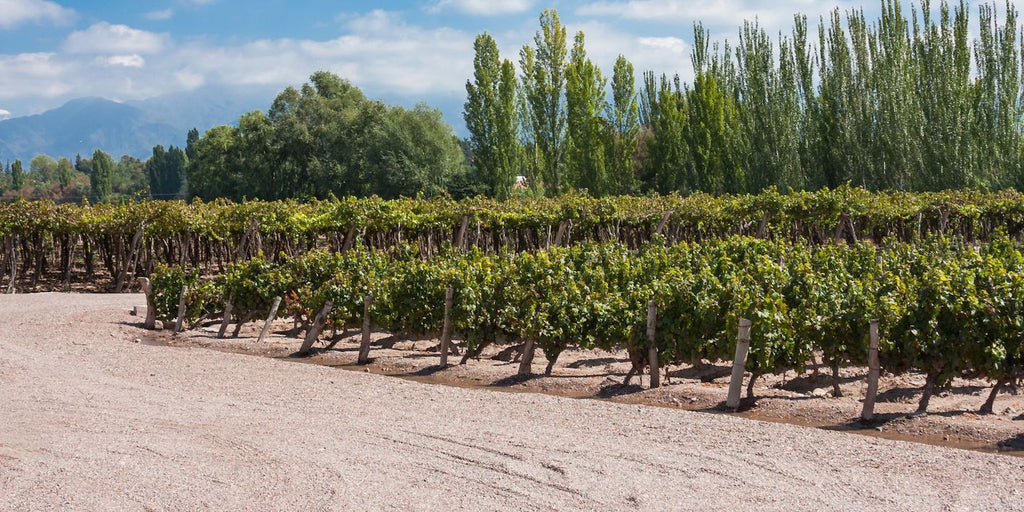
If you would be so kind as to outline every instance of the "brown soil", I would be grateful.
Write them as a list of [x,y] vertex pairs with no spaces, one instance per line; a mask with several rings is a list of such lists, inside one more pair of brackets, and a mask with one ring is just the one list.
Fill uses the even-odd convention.
[[976,413],[989,395],[992,383],[982,379],[956,379],[950,388],[932,397],[927,415],[914,415],[925,381],[924,374],[881,375],[874,421],[867,423],[860,421],[868,369],[855,367],[841,369],[841,397],[833,397],[831,371],[825,366],[808,368],[802,375],[792,371],[782,375],[761,376],[755,384],[755,398],[744,398],[738,412],[727,411],[724,403],[728,391],[730,364],[725,362],[707,363],[704,367],[672,366],[661,376],[662,386],[656,390],[648,387],[648,374],[633,378],[629,386],[622,383],[631,366],[626,352],[611,353],[593,350],[567,350],[562,353],[551,376],[543,376],[546,360],[539,349],[533,362],[533,375],[525,378],[517,376],[519,360],[507,360],[509,346],[488,346],[480,357],[460,366],[461,356],[449,356],[449,368],[439,368],[438,340],[395,337],[386,332],[373,332],[369,365],[356,365],[360,335],[354,331],[334,337],[335,347],[326,350],[327,340],[320,339],[308,357],[295,357],[302,340],[291,335],[291,323],[276,322],[264,343],[255,344],[263,321],[246,324],[238,338],[216,339],[217,323],[172,337],[168,331],[145,332],[144,343],[177,346],[194,346],[397,377],[424,383],[516,393],[538,393],[573,398],[585,398],[680,409],[718,414],[727,413],[747,418],[927,444],[1024,456],[1024,396],[1016,386],[1006,389],[997,397],[993,416]]

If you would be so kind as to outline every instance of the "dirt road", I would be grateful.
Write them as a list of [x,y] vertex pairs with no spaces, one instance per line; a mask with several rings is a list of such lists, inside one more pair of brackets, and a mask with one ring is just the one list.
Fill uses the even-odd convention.
[[479,510],[516,509],[603,510],[620,509],[897,510],[1024,510],[1024,459],[654,407],[435,386],[379,376],[200,349],[153,346],[133,342],[140,333],[127,309],[145,301],[138,295],[37,295],[0,296],[0,510],[216,509],[314,509]]

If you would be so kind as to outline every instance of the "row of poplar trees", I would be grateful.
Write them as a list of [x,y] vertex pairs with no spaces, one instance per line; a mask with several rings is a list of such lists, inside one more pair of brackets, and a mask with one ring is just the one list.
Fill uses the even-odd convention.
[[467,82],[466,118],[473,163],[494,196],[509,197],[520,175],[536,193],[558,194],[574,188],[598,195],[659,191],[726,193],[756,192],[771,187],[798,190],[851,185],[872,189],[933,190],[971,187],[989,189],[1023,186],[1021,45],[1016,10],[1008,0],[1002,10],[991,4],[979,5],[976,37],[970,35],[970,13],[964,2],[934,6],[926,0],[912,6],[909,16],[897,1],[882,0],[880,17],[869,23],[862,10],[836,11],[818,21],[817,38],[811,35],[805,15],[795,15],[792,33],[772,38],[755,22],[744,22],[736,46],[710,41],[707,30],[699,23],[694,26],[693,82],[645,71],[638,82],[632,65],[621,55],[615,63],[610,82],[587,56],[582,32],[576,34],[571,49],[556,11],[542,12],[534,44],[521,48],[518,65],[500,58],[495,40],[484,32],[475,41],[474,77]]

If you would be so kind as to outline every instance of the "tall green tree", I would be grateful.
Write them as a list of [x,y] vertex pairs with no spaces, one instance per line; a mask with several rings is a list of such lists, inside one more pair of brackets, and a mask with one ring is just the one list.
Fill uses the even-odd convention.
[[613,100],[609,108],[608,117],[613,128],[610,134],[608,167],[609,181],[612,185],[615,193],[625,194],[637,192],[638,186],[634,160],[637,150],[640,125],[639,104],[633,65],[623,55],[619,55],[614,66],[611,91]]
[[189,162],[188,171],[189,196],[209,200],[217,198],[240,200],[243,196],[241,186],[243,182],[238,162],[240,157],[238,149],[239,143],[236,128],[228,126],[219,126],[210,129],[194,144],[196,159]]
[[657,113],[651,117],[650,137],[647,142],[648,159],[646,164],[649,168],[644,173],[647,179],[646,188],[662,193],[669,193],[675,191],[691,192],[695,190],[692,181],[687,175],[690,153],[685,138],[685,128],[687,121],[687,107],[684,94],[677,75],[671,82],[666,75],[662,75],[657,86],[656,101],[652,101],[651,112]]
[[413,109],[390,107],[378,101],[370,101],[351,83],[331,73],[317,72],[299,89],[288,87],[277,96],[268,112],[251,112],[239,118],[238,127],[216,127],[190,144],[194,157],[186,172],[191,196],[209,199],[220,197],[273,199],[294,198],[323,198],[346,195],[390,197],[439,194],[452,177],[464,170],[463,153],[450,126],[445,123],[439,111],[421,105]]
[[57,162],[56,177],[62,191],[67,188],[75,177],[75,171],[69,159],[65,157],[61,157]]
[[486,32],[477,37],[475,42],[474,79],[466,83],[467,97],[463,114],[470,136],[469,140],[472,153],[472,161],[493,196],[503,199],[509,196],[519,168],[518,118],[516,108],[517,85],[514,67],[508,60],[502,61],[495,40]]
[[687,115],[683,122],[682,132],[683,146],[689,149],[685,162],[685,174],[677,186],[680,191],[701,191],[715,194],[744,192],[749,190],[742,162],[745,157],[738,140],[741,130],[738,111],[735,101],[725,93],[711,71],[703,71],[698,73],[692,88],[686,91]]
[[165,151],[162,145],[158,145],[153,148],[152,156],[145,162],[145,169],[149,182],[150,196],[155,199],[176,199],[181,198],[186,177],[187,159],[183,150],[172,145]]
[[25,185],[25,172],[21,161],[17,159],[11,164],[11,186],[13,190],[20,191]]
[[90,182],[91,186],[91,200],[94,202],[104,202],[112,200],[113,196],[113,177],[115,164],[112,158],[106,153],[101,150],[97,149],[90,160],[91,164]]
[[566,74],[567,141],[566,162],[566,175],[575,187],[588,190],[593,195],[603,195],[612,192],[614,188],[606,168],[606,155],[605,144],[610,128],[603,116],[607,110],[606,82],[597,66],[586,56],[584,32],[575,34],[574,43]]
[[527,112],[535,151],[536,165],[549,193],[556,194],[563,190],[562,175],[564,160],[564,147],[566,135],[566,116],[564,94],[566,61],[568,50],[566,38],[566,30],[561,24],[557,11],[549,9],[540,15],[540,29],[534,37],[535,48],[524,47],[521,53],[520,66],[523,76],[521,81],[526,102],[528,106]]

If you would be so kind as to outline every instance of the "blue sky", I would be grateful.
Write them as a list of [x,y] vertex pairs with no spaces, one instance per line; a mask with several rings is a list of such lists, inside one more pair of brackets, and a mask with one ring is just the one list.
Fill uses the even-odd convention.
[[516,61],[519,47],[532,41],[540,11],[554,7],[570,31],[584,30],[590,55],[606,72],[621,52],[641,70],[692,75],[689,56],[693,22],[701,19],[717,38],[735,39],[741,21],[756,18],[770,33],[789,32],[793,13],[802,12],[813,19],[835,8],[863,7],[870,20],[878,12],[878,0],[864,2],[795,0],[758,1],[748,0],[558,0],[414,0],[367,2],[352,1],[126,0],[0,0],[0,118],[38,113],[76,97],[99,96],[117,100],[143,99],[168,93],[211,88],[261,88],[274,91],[303,83],[314,70],[326,69],[349,79],[371,97],[407,103],[420,100],[452,109],[464,99],[464,84],[471,74],[473,37],[486,30],[497,38],[504,57]]

